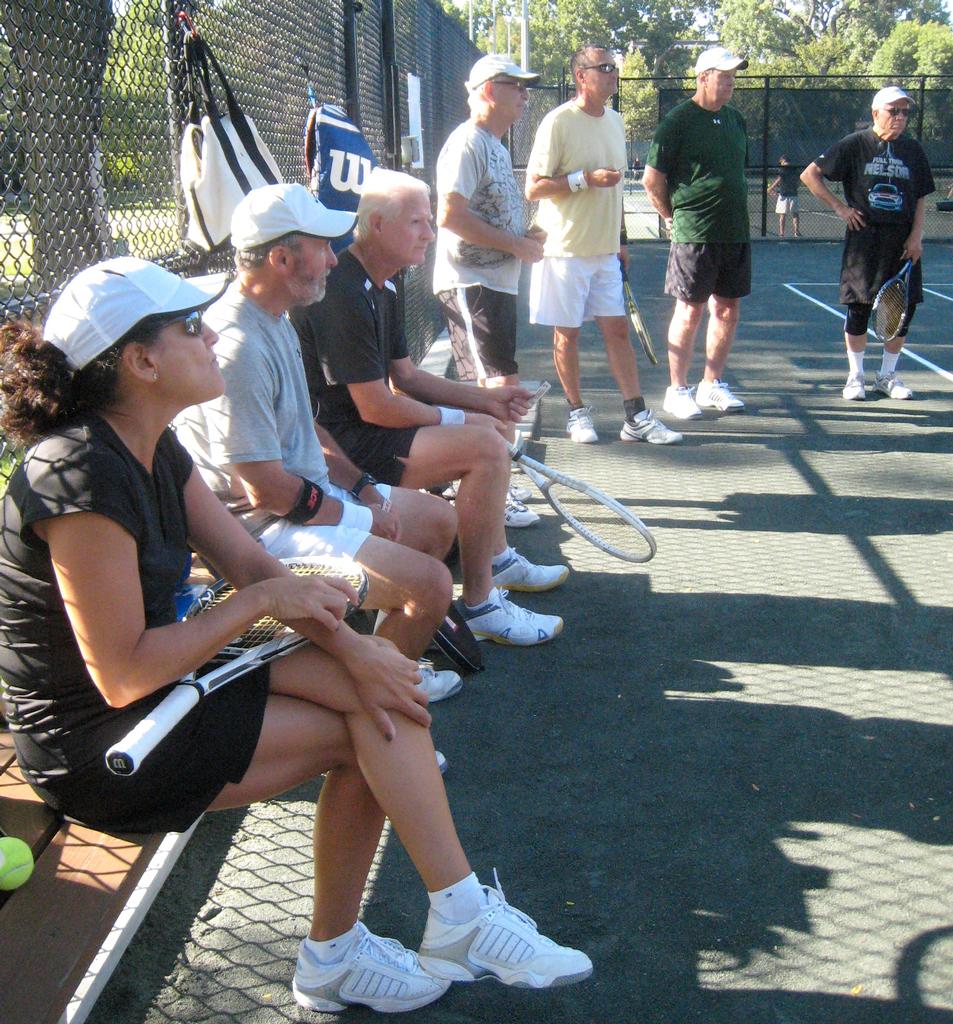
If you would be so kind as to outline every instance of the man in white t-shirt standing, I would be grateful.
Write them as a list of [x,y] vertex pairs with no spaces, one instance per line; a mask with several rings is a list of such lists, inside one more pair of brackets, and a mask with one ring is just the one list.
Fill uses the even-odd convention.
[[[525,231],[523,198],[513,172],[510,156],[500,139],[521,116],[528,100],[528,86],[540,78],[501,55],[487,54],[474,64],[466,84],[471,117],[451,133],[439,154],[436,171],[437,203],[437,236],[433,288],[446,316],[458,378],[491,387],[520,383],[516,358],[517,296],[522,261],[535,263],[544,256],[540,231]],[[510,489],[504,517],[507,527],[530,526],[539,519]]]
[[554,364],[570,408],[567,432],[575,443],[597,442],[591,408],[583,404],[580,387],[578,341],[582,322],[595,319],[602,333],[610,369],[622,394],[625,416],[620,434],[621,440],[665,444],[679,443],[683,437],[660,422],[642,399],[635,353],[629,339],[619,261],[627,262],[623,216],[622,175],[627,163],[624,129],[620,115],[606,105],[618,87],[618,71],[611,51],[592,43],[579,49],[572,57],[571,68],[577,91],[576,98],[550,112],[540,123],[527,167],[526,198],[540,201],[536,221],[545,232],[544,259],[533,266],[530,291],[530,322],[554,326]]

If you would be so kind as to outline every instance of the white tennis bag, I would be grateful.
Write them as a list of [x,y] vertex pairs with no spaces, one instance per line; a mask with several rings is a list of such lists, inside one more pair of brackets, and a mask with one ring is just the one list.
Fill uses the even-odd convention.
[[[241,110],[219,64],[203,39],[195,33],[185,38],[185,57],[190,89],[190,119],[183,132],[180,154],[180,177],[188,214],[186,241],[205,251],[211,251],[226,242],[230,235],[230,220],[235,207],[246,193],[260,186],[282,182],[283,178],[273,157],[250,117]],[[212,89],[210,68],[215,74],[225,94],[228,114],[220,114]]]

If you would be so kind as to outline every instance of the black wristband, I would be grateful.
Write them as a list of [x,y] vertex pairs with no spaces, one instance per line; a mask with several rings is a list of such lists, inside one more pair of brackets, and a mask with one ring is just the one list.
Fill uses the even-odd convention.
[[301,524],[305,523],[316,515],[323,501],[324,493],[321,487],[309,480],[302,477],[302,489],[295,504],[284,518],[295,524]]
[[370,473],[364,472],[351,489],[350,492],[355,499],[359,500],[360,492],[367,486],[372,485],[376,485],[378,481]]

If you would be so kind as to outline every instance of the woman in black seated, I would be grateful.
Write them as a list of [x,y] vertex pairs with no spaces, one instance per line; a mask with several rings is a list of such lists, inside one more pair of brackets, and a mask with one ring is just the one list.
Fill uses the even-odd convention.
[[[263,800],[324,773],[315,826],[315,909],[309,938],[302,942],[293,986],[299,1004],[330,1011],[356,1002],[387,1010],[413,1009],[440,997],[450,982],[492,973],[505,982],[547,985],[584,978],[592,968],[584,954],[548,942],[494,890],[478,885],[457,838],[435,758],[417,665],[384,639],[355,634],[342,620],[350,590],[345,582],[294,577],[245,533],[208,489],[167,426],[182,408],[219,396],[224,386],[212,349],[217,336],[202,324],[201,311],[215,297],[145,261],[127,257],[101,263],[73,278],[52,308],[42,334],[23,322],[0,327],[0,432],[28,448],[3,497],[0,557],[0,675],[6,684],[5,707],[21,768],[42,799],[64,815],[105,831],[183,831],[203,812]],[[176,680],[199,667],[263,613],[293,624],[314,643],[249,674],[203,700],[131,777],[115,777],[105,767],[104,752],[164,697]],[[364,885],[387,812],[440,912],[431,911],[422,950],[431,973],[399,944],[379,939],[356,921]],[[177,621],[173,596],[193,550],[199,552],[239,588],[233,597],[193,620]],[[474,959],[473,952],[492,919],[539,950],[523,965]],[[459,950],[462,927],[478,936],[471,947]]]

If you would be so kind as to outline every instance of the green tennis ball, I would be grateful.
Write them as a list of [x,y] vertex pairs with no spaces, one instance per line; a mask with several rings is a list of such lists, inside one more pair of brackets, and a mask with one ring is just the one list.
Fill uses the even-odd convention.
[[13,837],[1,837],[0,842],[0,890],[7,891],[13,890],[24,884],[31,876],[34,866],[34,860],[30,848],[23,840]]

